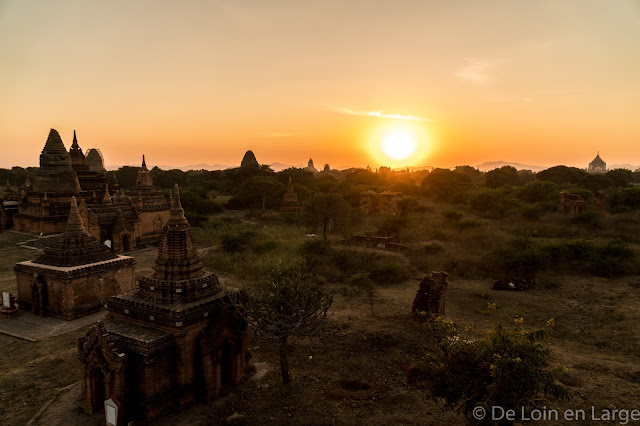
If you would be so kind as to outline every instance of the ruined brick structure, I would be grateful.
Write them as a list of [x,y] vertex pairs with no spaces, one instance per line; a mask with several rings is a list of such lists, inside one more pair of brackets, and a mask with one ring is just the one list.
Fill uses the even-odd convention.
[[297,195],[294,190],[291,177],[289,177],[287,191],[284,195],[282,204],[280,210],[281,213],[286,214],[296,214],[302,212],[302,207],[298,201]]
[[84,228],[78,211],[75,197],[71,197],[66,230],[61,236],[54,237],[52,242],[44,249],[44,253],[34,260],[17,263],[14,268],[16,276],[18,293],[18,302],[21,308],[42,316],[49,315],[69,320],[85,315],[102,307],[102,301],[110,296],[133,289],[135,285],[134,258],[116,255],[104,245],[88,235]]
[[360,210],[365,214],[380,213],[380,214],[393,216],[397,215],[397,202],[403,194],[385,191],[381,193],[377,193],[371,190],[369,190],[360,194]]
[[594,194],[594,198],[588,204],[582,196],[563,191],[559,193],[560,198],[557,212],[569,215],[575,215],[587,212],[593,212],[602,217],[606,216],[606,209],[603,192],[599,191]]
[[13,215],[14,228],[19,231],[45,235],[59,233],[65,230],[71,196],[75,196],[79,201],[80,214],[87,232],[101,242],[106,242],[117,252],[132,250],[138,245],[157,242],[169,215],[170,204],[162,194],[153,185],[143,157],[143,163],[140,170],[137,184],[130,192],[129,196],[121,196],[117,182],[107,183],[106,174],[101,153],[96,149],[90,149],[86,157],[79,146],[75,132],[72,146],[68,153],[56,129],[51,129],[47,141],[40,157],[40,167],[33,185],[19,199],[18,213]]
[[446,272],[431,272],[429,275],[425,276],[421,282],[413,303],[412,310],[413,314],[421,314],[423,311],[428,316],[443,316],[445,313],[445,306],[447,289],[448,285]]
[[246,323],[235,314],[215,275],[205,270],[197,249],[197,245],[180,203],[177,185],[170,217],[163,231],[153,274],[141,279],[137,290],[112,297],[106,302],[107,318],[92,327],[78,343],[79,357],[82,364],[83,388],[86,410],[90,413],[101,411],[105,400],[111,399],[119,403],[124,424],[131,420],[149,421],[169,410],[182,408],[197,400],[212,400],[239,382],[248,361],[247,348]]

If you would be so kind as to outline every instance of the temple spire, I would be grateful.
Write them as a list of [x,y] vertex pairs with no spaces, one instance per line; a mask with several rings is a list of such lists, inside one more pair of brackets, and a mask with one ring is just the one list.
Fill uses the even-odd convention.
[[65,232],[66,235],[77,234],[82,234],[86,232],[83,226],[82,220],[79,214],[76,198],[72,197],[71,199],[69,217],[68,215],[67,226]]
[[184,215],[184,210],[181,205],[178,183],[174,185],[172,207],[170,213],[170,221],[182,221],[186,222],[186,219]]
[[75,129],[73,139],[72,148],[78,149],[79,147],[77,140],[76,133]]
[[146,165],[145,156],[143,153],[142,165],[142,169],[146,171],[147,170],[148,170],[147,166]]
[[103,199],[103,204],[111,204],[112,202],[111,196],[110,196],[108,184],[105,184],[105,193]]
[[288,187],[287,192],[292,192],[294,191],[292,182],[292,178],[290,176],[288,182]]

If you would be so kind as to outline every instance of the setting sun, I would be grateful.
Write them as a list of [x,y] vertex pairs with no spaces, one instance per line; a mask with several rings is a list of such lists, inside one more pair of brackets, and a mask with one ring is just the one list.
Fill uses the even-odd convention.
[[415,136],[412,132],[405,130],[391,130],[384,135],[382,141],[382,150],[386,155],[395,160],[399,160],[406,159],[416,151],[417,144]]

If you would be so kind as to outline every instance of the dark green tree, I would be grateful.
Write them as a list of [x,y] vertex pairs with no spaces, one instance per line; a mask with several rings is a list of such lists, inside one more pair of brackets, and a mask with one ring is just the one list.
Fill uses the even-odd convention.
[[335,193],[316,193],[303,204],[304,219],[307,224],[315,228],[321,227],[323,239],[327,241],[327,236],[330,229],[342,229],[348,222],[350,210],[348,205],[340,195]]

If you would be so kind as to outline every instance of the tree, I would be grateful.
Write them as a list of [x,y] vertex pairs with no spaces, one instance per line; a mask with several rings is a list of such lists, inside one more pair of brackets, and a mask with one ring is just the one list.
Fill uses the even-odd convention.
[[282,268],[279,264],[271,272],[267,278],[255,284],[251,289],[240,294],[230,296],[238,308],[239,313],[249,324],[258,335],[274,340],[279,346],[281,373],[283,384],[287,385],[290,381],[287,347],[287,341],[290,336],[316,336],[327,320],[327,313],[333,301],[332,297],[324,292],[320,283],[309,274],[303,273],[301,268],[297,267]]
[[253,176],[243,182],[240,188],[240,195],[246,198],[253,199],[259,199],[261,202],[261,207],[264,212],[266,209],[267,203],[267,199],[276,194],[281,197],[284,187],[285,186],[272,177],[264,176]]
[[487,187],[496,189],[506,185],[517,185],[519,181],[519,177],[517,169],[514,167],[509,165],[494,169],[490,171],[485,174],[485,184]]
[[323,239],[327,241],[327,234],[330,227],[339,228],[344,226],[347,221],[349,213],[349,206],[339,194],[331,193],[315,193],[312,197],[305,202],[303,208],[305,220],[308,225],[315,227],[322,226],[323,232]]
[[473,186],[470,177],[465,174],[461,174],[447,169],[435,169],[422,181],[421,185],[427,192],[429,194],[440,200],[450,200],[466,192]]
[[[524,329],[522,317],[516,317],[514,326],[510,328],[498,326],[486,337],[479,339],[466,338],[457,333],[453,324],[439,317],[430,324],[438,336],[438,328],[445,331],[439,337],[443,337],[436,353],[429,353],[420,362],[413,365],[409,372],[409,383],[428,389],[434,398],[444,402],[444,408],[454,409],[470,417],[479,406],[490,410],[492,406],[499,406],[506,410],[514,409],[519,417],[521,412],[537,406],[545,395],[549,395],[557,398],[568,399],[570,394],[567,389],[555,383],[554,377],[559,373],[558,369],[550,369],[548,363],[550,352],[541,342],[549,333],[553,325],[553,319],[549,320],[545,329],[529,332]],[[494,424],[489,415],[482,419],[477,419],[479,423]]]

